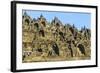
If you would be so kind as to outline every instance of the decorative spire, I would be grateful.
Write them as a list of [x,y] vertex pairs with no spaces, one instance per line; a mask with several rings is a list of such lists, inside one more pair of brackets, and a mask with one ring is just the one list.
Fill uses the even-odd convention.
[[24,13],[24,16],[28,16],[26,10]]
[[72,27],[75,28],[75,27],[74,23]]
[[85,25],[83,29],[86,30],[86,29]]
[[43,15],[41,13],[40,18],[43,18]]

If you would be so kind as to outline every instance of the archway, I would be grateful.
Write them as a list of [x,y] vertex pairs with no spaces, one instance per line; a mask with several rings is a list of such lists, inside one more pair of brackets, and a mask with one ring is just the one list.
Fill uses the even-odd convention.
[[45,37],[44,30],[40,30],[39,33],[41,35],[43,36],[41,37]]
[[72,34],[74,34],[74,30],[71,26],[69,29],[70,30]]
[[46,24],[43,20],[43,22],[41,22],[45,28]]
[[55,25],[59,27],[61,25],[59,23],[55,23],[57,24]]
[[55,54],[59,56],[59,48],[57,44],[55,42],[52,46],[53,50],[55,53]]
[[39,27],[38,23],[35,23],[34,26],[35,29],[39,29]]
[[82,52],[80,53],[85,55],[85,49],[83,45],[81,44],[78,45],[79,51]]
[[25,19],[25,23],[29,24],[29,19]]

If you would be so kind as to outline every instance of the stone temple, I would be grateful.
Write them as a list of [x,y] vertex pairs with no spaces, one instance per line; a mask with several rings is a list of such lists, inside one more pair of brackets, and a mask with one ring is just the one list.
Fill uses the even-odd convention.
[[77,29],[74,25],[68,24],[64,24],[56,17],[50,22],[47,21],[45,17],[41,14],[39,18],[31,18],[31,16],[27,15],[27,13],[25,12],[22,17],[22,61],[23,63],[36,62],[42,62],[59,61],[63,61],[80,60],[84,60],[91,59],[91,30],[85,27],[81,28],[81,30]]

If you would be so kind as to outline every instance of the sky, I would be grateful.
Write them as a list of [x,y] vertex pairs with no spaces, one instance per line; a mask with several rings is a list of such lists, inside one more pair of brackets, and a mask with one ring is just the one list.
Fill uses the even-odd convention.
[[58,17],[58,18],[64,25],[68,23],[69,24],[73,25],[74,24],[76,28],[80,29],[85,26],[87,28],[91,28],[90,24],[91,26],[91,14],[89,13],[84,13],[80,12],[82,13],[76,12],[62,12],[48,11],[41,11],[27,10],[23,10],[23,14],[25,11],[27,14],[28,15],[32,18],[36,18],[37,20],[38,16],[39,18],[41,14],[46,18],[48,22],[51,22],[54,18],[55,16]]

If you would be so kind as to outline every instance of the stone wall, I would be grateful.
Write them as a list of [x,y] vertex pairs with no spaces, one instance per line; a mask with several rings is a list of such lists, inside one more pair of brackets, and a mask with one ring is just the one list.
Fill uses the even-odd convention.
[[67,24],[62,24],[62,22],[56,17],[53,19],[51,23],[50,23],[45,20],[47,19],[42,16],[44,15],[40,15],[40,17],[36,19],[34,17],[33,20],[30,16],[26,15],[23,15],[23,19],[22,30],[23,31],[22,38],[22,42],[23,48],[22,46],[23,51],[22,49],[23,55],[23,63],[29,62],[33,62],[50,61],[55,61],[72,60],[81,60],[90,59],[91,57],[91,43],[90,39],[91,37],[91,33],[90,29],[88,29],[85,27],[80,30],[77,29],[74,25],[73,23],[73,25]]

